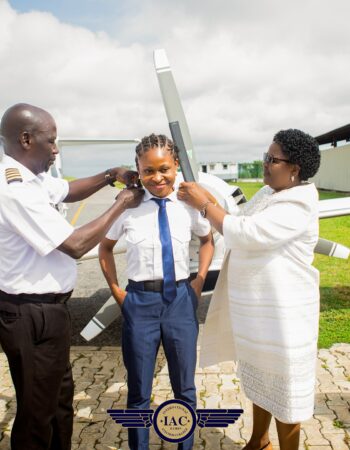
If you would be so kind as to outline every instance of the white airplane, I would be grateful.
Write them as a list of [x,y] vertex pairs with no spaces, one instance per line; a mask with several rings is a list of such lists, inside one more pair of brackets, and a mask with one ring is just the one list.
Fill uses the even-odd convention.
[[[182,173],[177,176],[177,183],[183,179],[190,181],[197,181],[214,195],[222,206],[230,212],[236,211],[240,204],[246,201],[244,196],[239,187],[228,184],[218,177],[198,171],[190,134],[180,99],[165,51],[161,49],[154,52],[154,62],[171,133],[174,141],[179,149],[180,164]],[[88,341],[95,337],[120,315],[120,309],[112,296],[108,300],[83,329],[81,335]],[[214,232],[215,250],[213,259],[203,291],[203,295],[211,293],[215,285],[221,266],[225,250],[223,238],[218,232]],[[333,217],[350,214],[350,197],[337,199],[319,201],[319,208],[320,218]],[[350,253],[350,249],[340,244],[320,238],[314,252],[330,256],[347,259]],[[73,145],[131,143],[138,143],[139,139],[126,139],[122,140],[114,139],[77,139],[58,139],[58,145],[61,149],[65,145]],[[192,238],[190,245],[190,267],[191,275],[195,274],[198,268],[198,239]],[[118,254],[126,252],[125,240],[121,239],[115,247],[114,253]],[[84,260],[98,257],[98,249],[96,246],[81,259]],[[58,161],[57,176],[62,176],[60,161]]]

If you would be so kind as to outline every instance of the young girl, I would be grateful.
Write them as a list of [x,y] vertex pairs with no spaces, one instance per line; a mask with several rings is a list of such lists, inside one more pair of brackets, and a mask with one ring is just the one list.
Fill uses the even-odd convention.
[[[195,375],[198,322],[196,316],[197,300],[200,296],[203,285],[212,257],[214,248],[210,225],[206,219],[202,218],[199,212],[178,200],[174,188],[178,165],[178,152],[172,141],[165,136],[153,134],[143,138],[136,148],[136,164],[145,192],[143,200],[137,208],[125,211],[114,224],[100,245],[99,255],[101,267],[114,297],[122,309],[123,320],[122,346],[124,362],[127,370],[128,393],[127,408],[149,409],[154,370],[158,349],[161,342],[167,359],[170,379],[175,398],[185,401],[195,409],[196,405]],[[127,272],[129,281],[126,292],[118,286],[117,277],[113,254],[113,248],[122,234],[126,234],[127,248]],[[197,277],[189,284],[189,243],[192,231],[200,238],[199,265]],[[133,450],[145,450],[149,448],[149,429],[129,428],[129,447]],[[192,449],[193,437],[179,444],[179,449]]]

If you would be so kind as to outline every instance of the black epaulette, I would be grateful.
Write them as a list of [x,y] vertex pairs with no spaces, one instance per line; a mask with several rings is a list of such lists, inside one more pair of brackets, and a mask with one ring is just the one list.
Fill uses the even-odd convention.
[[5,170],[5,175],[7,183],[9,184],[13,182],[23,182],[22,176],[17,168],[8,168],[6,169]]

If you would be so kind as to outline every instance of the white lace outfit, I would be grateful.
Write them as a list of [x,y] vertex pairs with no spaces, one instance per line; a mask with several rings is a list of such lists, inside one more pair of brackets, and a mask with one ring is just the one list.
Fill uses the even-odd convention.
[[225,244],[229,251],[213,296],[203,333],[200,362],[202,366],[232,359],[238,361],[239,376],[246,395],[251,401],[269,412],[283,423],[296,423],[309,418],[313,415],[319,308],[319,273],[311,264],[313,260],[313,250],[318,238],[318,198],[317,191],[313,184],[305,184],[276,193],[266,185],[247,203],[243,206],[237,216],[227,215],[224,220],[223,229]]

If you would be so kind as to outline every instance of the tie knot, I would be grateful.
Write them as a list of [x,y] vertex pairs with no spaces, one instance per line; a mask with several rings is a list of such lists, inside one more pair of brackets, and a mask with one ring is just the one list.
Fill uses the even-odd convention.
[[152,200],[156,202],[158,204],[159,208],[163,208],[166,207],[166,202],[170,200],[167,198],[154,198],[153,196]]

